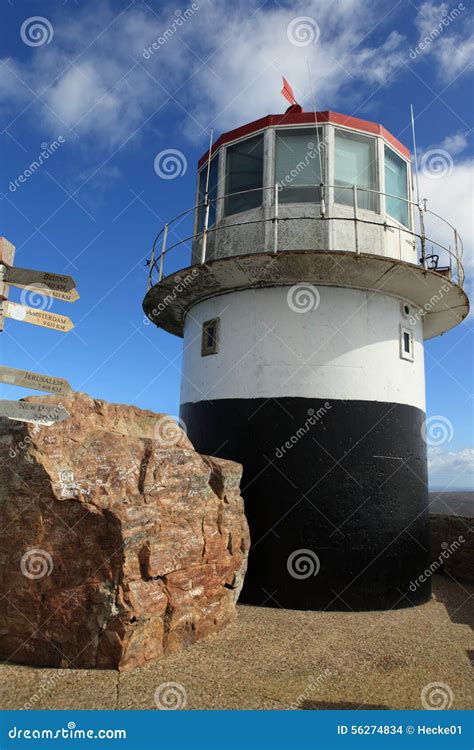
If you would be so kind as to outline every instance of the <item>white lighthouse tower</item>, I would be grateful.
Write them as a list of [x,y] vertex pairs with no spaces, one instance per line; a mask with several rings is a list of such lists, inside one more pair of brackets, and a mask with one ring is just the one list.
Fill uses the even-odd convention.
[[463,290],[462,243],[454,228],[433,215],[431,225],[426,204],[413,200],[409,151],[381,125],[332,112],[305,113],[293,106],[285,115],[270,115],[224,134],[199,161],[191,265],[165,276],[173,246],[171,233],[184,214],[165,226],[154,243],[149,288],[143,304],[146,315],[160,328],[184,338],[184,351],[180,415],[197,450],[242,462],[244,469],[242,489],[253,542],[242,598],[247,603],[303,609],[380,609],[409,606],[429,599],[431,583],[419,580],[429,561],[427,466],[425,439],[424,340],[447,332],[468,314],[468,300]]

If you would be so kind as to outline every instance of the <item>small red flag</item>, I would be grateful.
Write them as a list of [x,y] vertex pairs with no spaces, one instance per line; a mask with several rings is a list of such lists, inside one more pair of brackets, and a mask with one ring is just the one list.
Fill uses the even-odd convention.
[[292,87],[283,76],[283,87],[281,93],[288,101],[292,106],[297,104]]

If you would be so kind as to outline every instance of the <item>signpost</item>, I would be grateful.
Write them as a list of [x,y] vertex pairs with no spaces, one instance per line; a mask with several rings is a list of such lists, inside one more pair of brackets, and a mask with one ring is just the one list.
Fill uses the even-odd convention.
[[[75,282],[72,276],[25,268],[14,267],[15,246],[4,237],[0,237],[0,334],[4,328],[4,319],[8,318],[67,333],[75,326],[69,317],[49,312],[45,310],[9,301],[8,296],[10,286],[26,290],[33,295],[34,293],[72,303],[79,299]],[[15,420],[50,425],[61,422],[70,415],[61,405],[36,403],[32,402],[0,400],[0,416]],[[60,394],[66,394],[72,389],[66,379],[52,377],[47,375],[8,367],[0,365],[0,382],[21,387]]]
[[71,387],[67,380],[29,371],[0,366],[0,382],[3,383],[37,390],[61,394],[65,394],[71,391]]
[[15,421],[22,421],[42,424],[48,426],[64,421],[70,415],[62,405],[34,403],[35,402],[18,401],[0,400],[0,417],[6,417]]
[[52,313],[39,309],[30,307],[8,301],[3,302],[3,314],[7,317],[15,320],[32,324],[51,329],[67,332],[75,326],[69,317]]

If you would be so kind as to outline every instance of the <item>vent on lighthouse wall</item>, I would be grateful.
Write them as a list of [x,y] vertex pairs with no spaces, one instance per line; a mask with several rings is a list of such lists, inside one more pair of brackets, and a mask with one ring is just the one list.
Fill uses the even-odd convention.
[[404,318],[408,318],[410,317],[412,313],[412,309],[411,305],[404,301],[401,305],[401,313]]

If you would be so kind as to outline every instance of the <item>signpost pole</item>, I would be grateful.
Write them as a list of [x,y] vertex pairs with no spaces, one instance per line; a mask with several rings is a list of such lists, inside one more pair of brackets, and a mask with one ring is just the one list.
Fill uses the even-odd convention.
[[15,252],[15,246],[4,237],[0,237],[0,333],[3,332],[4,324],[4,303],[8,298],[8,284],[4,282],[7,272],[7,267],[13,264]]

